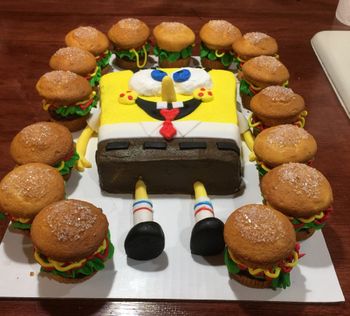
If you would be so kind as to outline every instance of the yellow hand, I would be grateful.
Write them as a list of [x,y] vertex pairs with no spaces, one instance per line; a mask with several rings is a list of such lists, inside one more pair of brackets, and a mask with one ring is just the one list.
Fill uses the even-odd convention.
[[85,157],[87,146],[90,139],[94,132],[88,125],[87,126],[83,131],[78,139],[76,147],[76,150],[80,157],[75,167],[78,171],[82,172],[86,168],[91,168],[91,164]]

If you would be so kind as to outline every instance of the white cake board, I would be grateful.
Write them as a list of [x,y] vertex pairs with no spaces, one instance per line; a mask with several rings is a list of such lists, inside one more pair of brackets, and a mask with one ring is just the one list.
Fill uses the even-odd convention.
[[[156,259],[144,262],[128,259],[124,250],[124,240],[133,223],[132,214],[132,196],[107,194],[100,190],[96,165],[86,170],[81,174],[74,172],[67,185],[67,197],[86,200],[103,209],[109,220],[112,241],[115,247],[115,254],[112,260],[108,261],[105,269],[83,283],[70,285],[58,283],[40,275],[40,268],[33,258],[33,249],[29,237],[7,230],[0,247],[0,297],[63,298],[152,299],[219,300],[246,300],[269,301],[310,302],[339,302],[345,300],[337,278],[322,232],[316,232],[309,240],[302,242],[301,252],[306,253],[297,267],[292,270],[291,275],[292,286],[284,290],[260,289],[247,288],[230,279],[221,255],[206,258],[191,254],[189,247],[190,235],[194,224],[193,207],[193,197],[186,195],[150,195],[154,208],[154,219],[162,226],[166,240],[164,252]],[[216,216],[225,222],[230,213],[242,205],[250,203],[261,203],[258,175],[254,164],[245,159],[244,180],[246,187],[240,196],[211,196]],[[94,138],[89,143],[87,154],[88,159],[93,163],[98,139]],[[244,157],[248,157],[247,149],[244,145]]]

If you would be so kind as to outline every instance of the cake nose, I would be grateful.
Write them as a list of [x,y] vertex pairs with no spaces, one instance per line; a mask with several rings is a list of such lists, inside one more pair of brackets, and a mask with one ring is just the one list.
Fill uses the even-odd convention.
[[162,101],[171,102],[176,102],[176,94],[173,81],[171,77],[169,76],[165,76],[162,80],[162,87],[161,91],[162,95]]

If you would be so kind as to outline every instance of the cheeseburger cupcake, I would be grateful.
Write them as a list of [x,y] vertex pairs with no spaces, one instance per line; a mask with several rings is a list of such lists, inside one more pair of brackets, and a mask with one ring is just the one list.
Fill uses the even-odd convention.
[[95,91],[93,91],[88,81],[83,77],[72,72],[59,70],[46,73],[39,80],[36,85],[36,88],[40,96],[43,97],[43,109],[49,112],[52,121],[55,121],[67,127],[72,132],[80,130],[86,126],[86,120],[92,108],[96,106],[98,99]]
[[189,27],[184,24],[176,22],[163,22],[154,27],[153,34],[155,41],[154,54],[158,57],[160,68],[178,68],[185,67],[189,65],[195,38],[195,34]]
[[102,70],[108,66],[111,55],[109,48],[110,43],[106,35],[95,28],[90,26],[81,26],[69,32],[65,37],[65,41],[66,45],[72,47],[76,47],[87,50],[95,56],[97,64]]
[[279,60],[274,57],[270,56],[260,56],[251,59],[244,63],[240,77],[240,94],[243,104],[246,108],[250,109],[250,102],[251,98],[261,90],[269,86],[276,85],[283,86],[287,86],[289,78],[289,73],[287,69]]
[[200,51],[201,63],[203,67],[210,69],[224,69],[228,68],[231,64],[233,60],[232,44],[239,39],[242,35],[239,29],[230,23],[224,20],[211,20],[202,26],[199,34],[201,41]]
[[266,204],[288,216],[295,229],[297,240],[303,240],[311,236],[315,231],[323,228],[331,210],[331,206],[333,202],[333,196],[331,186],[325,177],[317,170],[304,164],[296,163],[288,163],[277,167],[272,170],[262,178],[261,185],[261,191]]
[[254,130],[255,134],[257,134],[262,130],[268,127],[285,124],[294,124],[300,127],[304,127],[305,123],[305,117],[307,114],[305,107],[304,99],[298,94],[294,93],[292,89],[281,86],[268,86],[252,97],[250,104],[250,108],[253,113],[249,119],[249,124]]
[[0,209],[7,213],[12,222],[12,227],[16,229],[27,231],[31,229],[31,224],[35,216],[45,207],[51,203],[64,199],[65,191],[64,180],[58,171],[54,168],[45,164],[39,163],[29,163],[15,168],[6,175],[0,182]]
[[273,168],[285,163],[294,162],[310,164],[314,158],[317,151],[317,145],[314,137],[305,130],[294,125],[288,124],[284,125],[280,125],[268,128],[259,133],[255,139],[253,150],[256,156],[258,170],[260,175],[262,176]]
[[10,147],[10,153],[14,161],[19,165],[36,162],[44,163],[54,167],[58,170],[65,180],[69,178],[72,170],[79,158],[79,156],[75,149],[75,146],[70,131],[65,126],[52,122],[38,122],[25,127],[13,138]]
[[264,33],[258,32],[251,32],[245,34],[234,42],[233,41],[232,47],[235,54],[234,62],[235,62],[237,69],[241,70],[244,63],[250,59],[256,57],[263,55],[272,56],[278,58],[278,44],[274,38]]
[[50,59],[49,63],[50,67],[54,70],[59,70],[70,71],[75,73],[87,79],[92,87],[97,86],[101,77],[101,69],[97,65],[96,61],[95,56],[88,51],[77,47],[66,47],[60,49],[54,53]]
[[116,56],[115,62],[118,67],[126,69],[135,70],[146,67],[148,56],[150,49],[149,39],[150,33],[150,29],[145,23],[138,19],[132,18],[127,18],[119,21],[110,28],[107,35],[114,46],[114,52]]
[[224,226],[224,239],[226,244],[225,255],[225,263],[231,278],[246,286],[256,288],[285,288],[290,286],[290,272],[296,266],[301,255],[299,253],[299,246],[296,242],[296,236],[292,225],[286,216],[279,212],[267,206],[256,204],[250,204],[239,208],[230,215]]
[[87,202],[78,200],[63,200],[49,205],[42,210],[32,223],[31,236],[34,247],[34,258],[41,266],[41,271],[51,278],[64,283],[76,283],[81,282],[91,277],[98,271],[104,269],[106,260],[110,259],[113,255],[114,249],[109,237],[107,217],[102,213],[102,210]]

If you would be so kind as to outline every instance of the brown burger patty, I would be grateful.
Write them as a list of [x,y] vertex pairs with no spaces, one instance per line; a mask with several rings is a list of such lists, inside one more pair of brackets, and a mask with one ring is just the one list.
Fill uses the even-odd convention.
[[256,138],[254,144],[254,151],[256,156],[259,161],[263,162],[268,166],[273,167],[290,162],[297,162],[306,163],[314,158],[317,151],[317,144],[313,136],[304,129],[290,124],[286,124],[268,128],[259,133]]
[[331,187],[327,179],[317,170],[304,164],[296,163],[287,163],[273,169],[262,178],[261,187],[262,194],[269,205],[287,215],[293,217],[309,217],[318,214],[322,211],[326,210],[333,202],[333,196]]
[[129,18],[120,20],[109,29],[108,34],[109,39],[114,43],[116,49],[126,50],[127,49],[136,49],[142,47],[148,39],[150,35],[150,29],[145,23],[138,19],[132,18]]
[[18,165],[34,162],[38,162],[45,163],[52,166],[63,160],[71,151],[73,148],[73,141],[72,136],[69,130],[63,126],[52,122],[38,122],[25,127],[13,139],[10,146],[10,152],[12,157]]
[[84,49],[77,47],[64,47],[55,52],[50,59],[49,64],[51,68],[55,70],[59,70],[70,71],[75,73],[84,77],[94,72],[97,65],[95,56],[88,51]]
[[289,71],[279,60],[274,57],[270,56],[259,56],[251,59],[244,63],[242,67],[242,75],[245,80],[261,88],[264,88],[271,85],[282,85],[289,80]]
[[28,218],[32,218],[40,212],[43,208],[51,203],[63,199],[65,195],[65,187],[63,178],[56,169],[48,165],[40,163],[29,163],[17,167],[8,173],[0,182],[0,208],[4,211],[15,217]]
[[36,217],[33,222],[31,230],[31,237],[34,245],[37,250],[44,255],[52,259],[62,262],[72,262],[81,260],[93,254],[103,242],[107,235],[108,227],[107,217],[102,212],[102,210],[87,202],[78,200],[64,200],[49,205],[42,210]]
[[271,268],[282,260],[290,256],[294,249],[296,241],[294,228],[287,217],[281,213],[267,206],[258,204],[248,204],[234,211],[228,218],[224,227],[224,239],[231,255],[242,264],[252,268]]
[[65,37],[65,42],[67,46],[76,47],[87,50],[95,56],[97,56],[103,53],[109,49],[110,44],[108,39],[106,35],[100,31],[93,27],[89,26],[81,26],[75,29],[74,29],[68,33]]
[[45,74],[40,78],[36,85],[36,88],[40,96],[44,98],[45,100],[58,103],[61,105],[70,105],[79,101],[85,100],[91,95],[92,89],[88,81],[83,77],[76,74],[72,72],[68,71],[56,70],[58,71],[52,71]]

